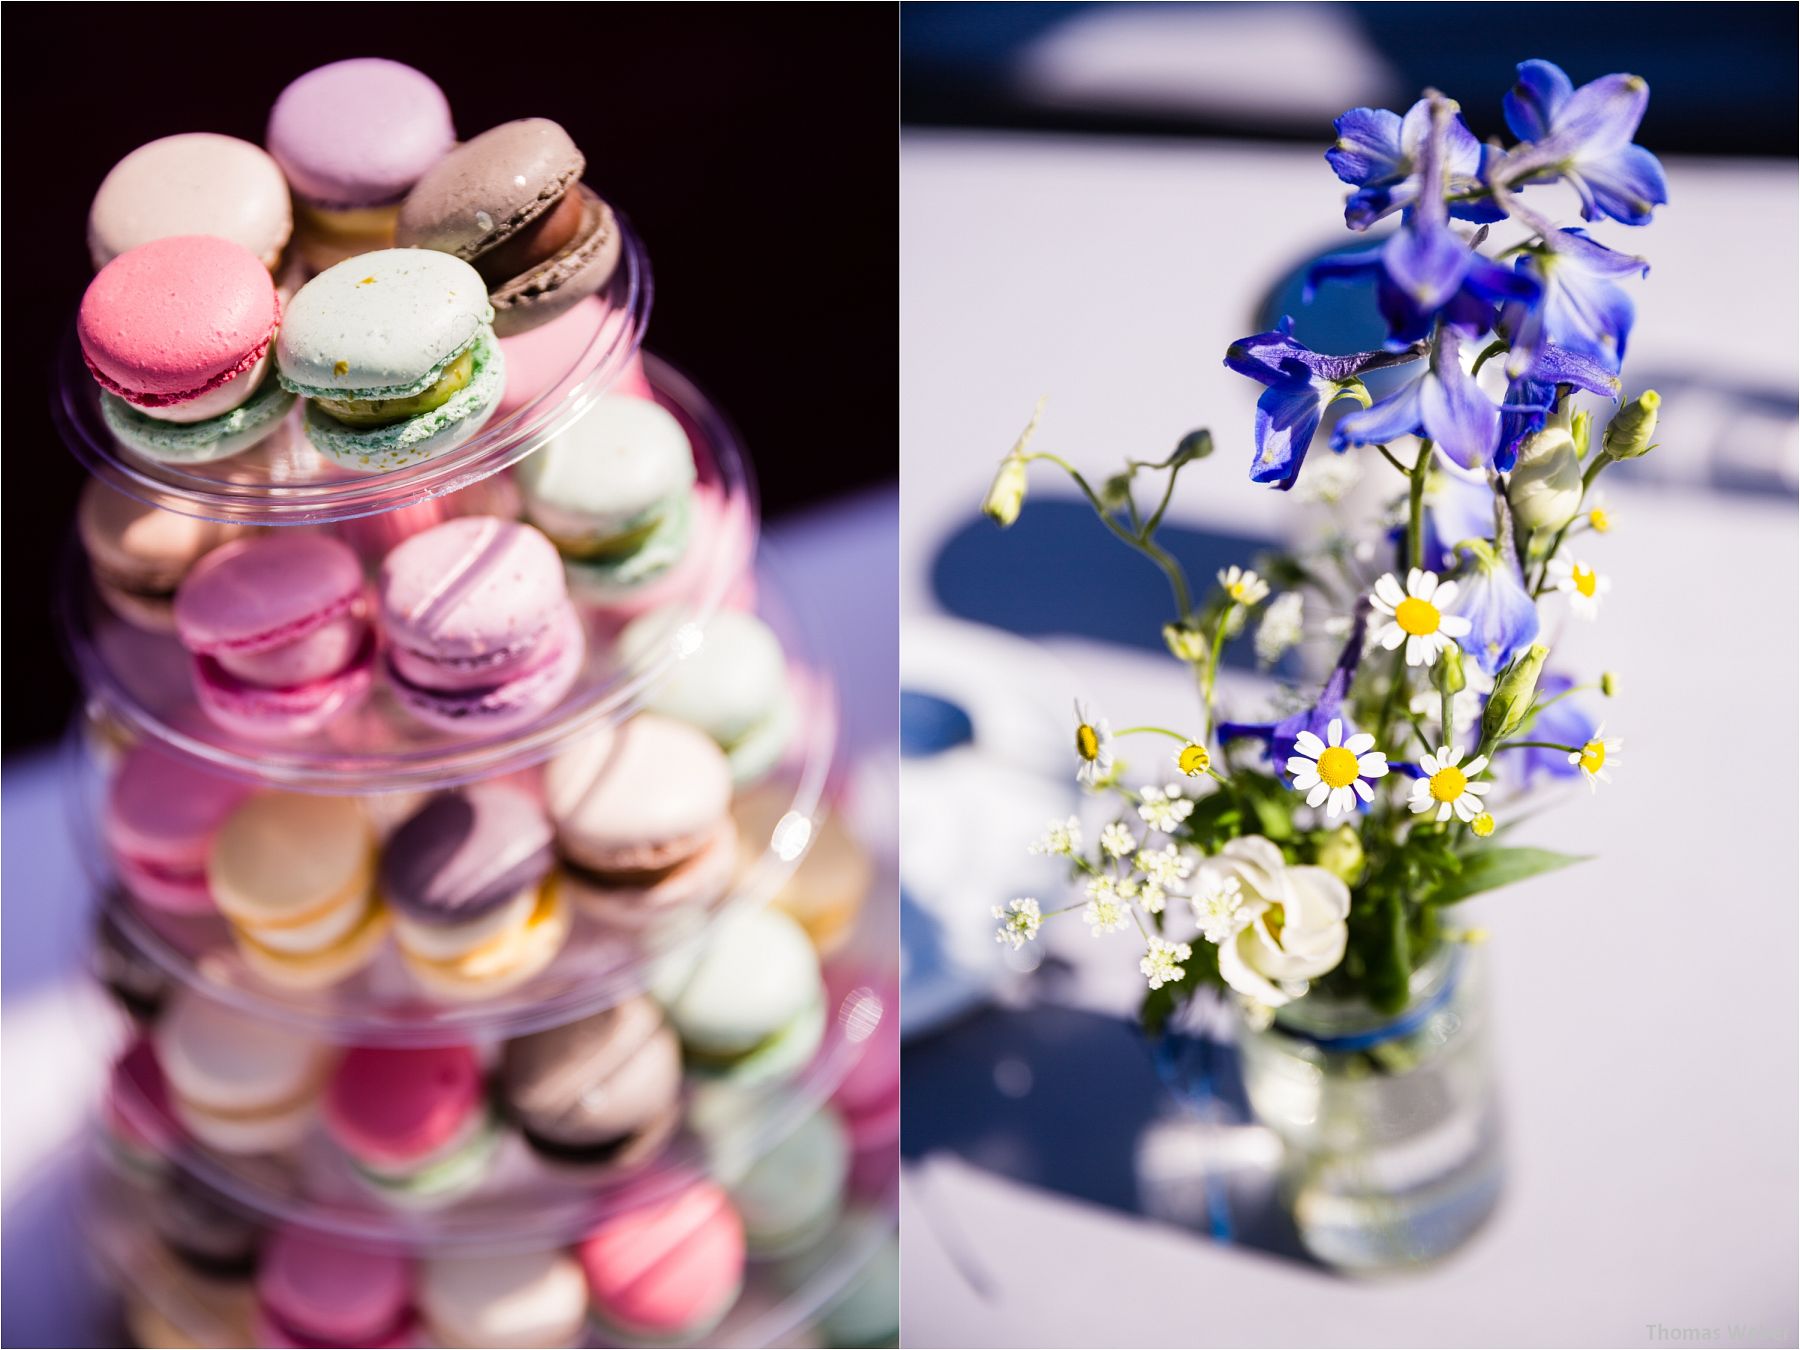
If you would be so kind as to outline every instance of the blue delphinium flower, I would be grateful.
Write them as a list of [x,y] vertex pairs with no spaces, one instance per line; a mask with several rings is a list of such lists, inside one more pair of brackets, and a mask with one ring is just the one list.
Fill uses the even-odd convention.
[[1314,352],[1292,337],[1292,318],[1285,315],[1276,329],[1242,338],[1227,348],[1226,367],[1268,386],[1258,400],[1255,430],[1256,449],[1251,468],[1251,480],[1286,490],[1293,487],[1327,404],[1339,397],[1350,396],[1363,372],[1418,358],[1418,349],[1400,353],[1377,351],[1335,356]]
[[[1329,165],[1341,180],[1359,189],[1346,200],[1345,218],[1348,228],[1360,231],[1393,212],[1413,205],[1420,193],[1419,156],[1431,124],[1430,100],[1421,98],[1403,117],[1385,109],[1355,108],[1336,119],[1337,142],[1325,153]],[[1456,114],[1449,120],[1444,139],[1444,184],[1452,195],[1471,199],[1450,203],[1450,214],[1469,221],[1490,222],[1504,218],[1504,213],[1485,192],[1483,177],[1489,153]]]
[[[1582,747],[1595,735],[1598,724],[1570,698],[1559,697],[1575,685],[1571,678],[1557,674],[1544,674],[1536,687],[1539,702],[1557,700],[1537,713],[1531,728],[1530,740]],[[1509,753],[1505,758],[1518,757],[1514,762],[1527,783],[1541,774],[1559,778],[1572,778],[1582,773],[1578,765],[1570,765],[1566,751],[1532,747]]]
[[1590,358],[1546,342],[1537,352],[1530,377],[1510,381],[1502,406],[1500,440],[1492,466],[1504,473],[1514,468],[1520,448],[1528,438],[1543,427],[1556,406],[1558,384],[1566,384],[1617,401],[1621,386],[1618,377]]
[[1609,249],[1592,240],[1583,229],[1563,229],[1550,234],[1539,247],[1529,249],[1517,260],[1516,268],[1540,283],[1537,299],[1508,302],[1501,311],[1500,328],[1511,340],[1506,373],[1514,379],[1533,375],[1538,354],[1549,344],[1590,360],[1613,376],[1620,371],[1635,314],[1633,300],[1616,282],[1617,278],[1649,273],[1645,260]]
[[1384,444],[1406,435],[1418,435],[1432,440],[1453,462],[1466,469],[1484,468],[1493,461],[1499,440],[1501,410],[1463,367],[1461,360],[1461,338],[1454,326],[1444,325],[1432,340],[1429,359],[1420,375],[1372,407],[1345,416],[1333,432],[1333,448],[1362,444]]
[[1343,736],[1346,740],[1356,731],[1341,709],[1362,657],[1369,610],[1366,604],[1358,607],[1352,620],[1351,630],[1334,668],[1313,704],[1277,722],[1253,723],[1221,722],[1215,731],[1219,744],[1240,740],[1260,741],[1278,772],[1285,773],[1288,760],[1294,755],[1298,737],[1302,731],[1310,731],[1324,740],[1332,719],[1344,720]]
[[[1474,562],[1470,572],[1462,577],[1454,611],[1471,621],[1471,631],[1458,642],[1488,675],[1494,676],[1537,638],[1540,623],[1536,605],[1526,590],[1515,558],[1501,555],[1484,537],[1463,541]],[[1491,533],[1491,520],[1483,534]]]
[[[1423,533],[1423,556],[1427,569],[1443,573],[1453,570],[1458,559],[1457,544],[1470,539],[1490,540],[1494,533],[1494,492],[1485,481],[1476,481],[1448,471],[1439,471],[1432,474],[1427,484],[1422,521]],[[1395,538],[1404,541],[1404,527],[1396,527]]]
[[1647,106],[1649,86],[1640,76],[1610,74],[1576,89],[1561,68],[1545,60],[1529,60],[1517,66],[1518,80],[1503,101],[1508,128],[1526,144],[1516,148],[1489,172],[1508,183],[1535,183],[1566,179],[1581,198],[1584,219],[1608,217],[1629,225],[1648,224],[1654,207],[1668,202],[1667,187],[1662,165],[1651,152],[1631,142]]

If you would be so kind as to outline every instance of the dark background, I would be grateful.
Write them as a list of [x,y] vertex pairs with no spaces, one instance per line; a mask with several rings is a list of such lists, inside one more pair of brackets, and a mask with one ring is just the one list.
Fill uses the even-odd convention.
[[91,275],[85,240],[87,205],[107,170],[137,145],[168,134],[208,129],[260,142],[269,107],[285,84],[311,67],[352,56],[386,56],[420,67],[445,89],[461,137],[521,116],[546,116],[563,124],[588,157],[586,180],[629,215],[651,254],[656,296],[646,345],[691,375],[737,423],[754,463],[770,517],[893,477],[897,368],[896,10],[886,5],[512,5],[479,7],[261,4],[220,25],[218,9],[171,5],[7,6],[4,71],[5,188],[15,213],[4,236],[5,367],[4,646],[11,658],[0,727],[7,751],[60,735],[76,693],[55,646],[49,585],[84,475],[58,441],[49,416],[49,359]]

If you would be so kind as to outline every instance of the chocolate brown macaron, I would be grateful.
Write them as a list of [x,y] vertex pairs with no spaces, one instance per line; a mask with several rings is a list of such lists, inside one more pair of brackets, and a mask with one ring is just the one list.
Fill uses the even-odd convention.
[[677,1036],[654,1001],[641,996],[577,1021],[509,1041],[504,1048],[499,1078],[504,1105],[533,1149],[547,1160],[574,1165],[628,1167],[652,1157],[672,1135],[681,1118],[682,1060]]
[[511,336],[547,322],[606,285],[618,264],[621,250],[620,228],[610,207],[580,181],[586,159],[559,124],[533,117],[497,126],[452,150],[417,182],[400,209],[395,243],[450,253],[472,264],[488,285],[497,335]]

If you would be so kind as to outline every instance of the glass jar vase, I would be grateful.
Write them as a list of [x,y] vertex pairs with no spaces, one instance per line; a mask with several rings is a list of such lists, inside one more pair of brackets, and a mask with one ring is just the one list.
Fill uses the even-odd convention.
[[1269,1026],[1242,1025],[1237,1041],[1244,1089],[1252,1115],[1284,1141],[1282,1187],[1302,1243],[1315,1258],[1341,1271],[1374,1273],[1428,1264],[1456,1250],[1477,1230],[1496,1205],[1504,1172],[1480,957],[1466,945],[1446,943],[1413,973],[1408,1006],[1398,1014],[1376,1013],[1365,1004],[1313,993],[1279,1010]]

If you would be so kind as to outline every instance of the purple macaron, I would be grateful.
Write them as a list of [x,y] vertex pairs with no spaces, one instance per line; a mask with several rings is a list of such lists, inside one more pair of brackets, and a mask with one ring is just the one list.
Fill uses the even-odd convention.
[[288,85],[273,106],[267,129],[267,146],[297,195],[313,207],[339,211],[397,205],[417,180],[456,144],[449,103],[442,91],[426,74],[401,63],[377,57],[339,61],[311,70]]
[[240,540],[210,552],[189,574],[175,595],[174,617],[181,644],[194,655],[195,688],[202,711],[226,729],[255,740],[285,740],[316,733],[335,717],[363,702],[372,684],[375,642],[367,617],[366,585],[356,556],[348,546],[329,536],[282,531],[269,537]]
[[415,715],[434,727],[463,734],[505,734],[555,706],[573,686],[585,656],[585,632],[568,596],[561,557],[546,537],[530,526],[493,517],[469,517],[448,521],[407,540],[387,555],[378,580],[381,620],[389,642],[385,661],[397,698]]

